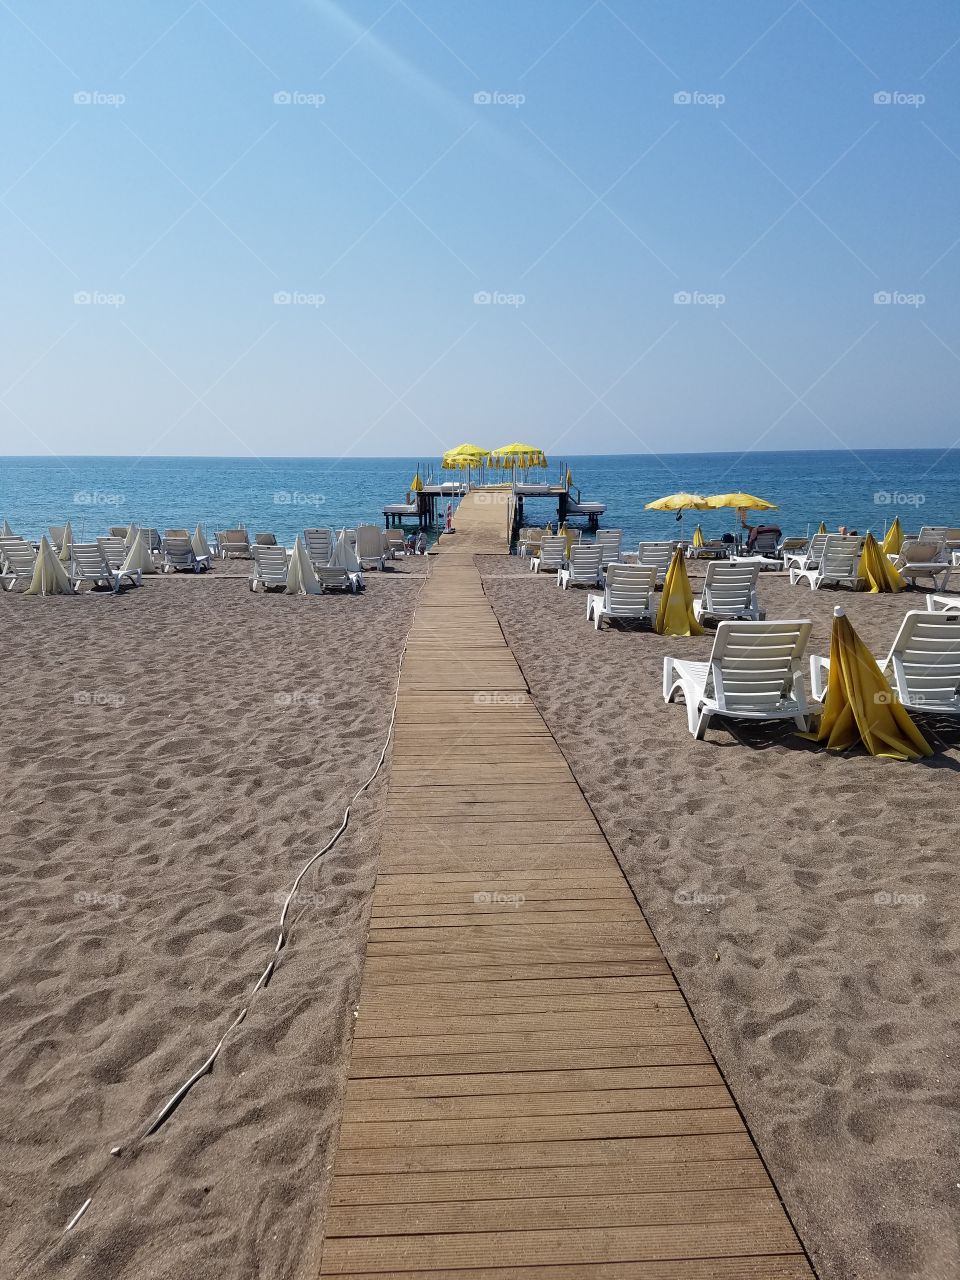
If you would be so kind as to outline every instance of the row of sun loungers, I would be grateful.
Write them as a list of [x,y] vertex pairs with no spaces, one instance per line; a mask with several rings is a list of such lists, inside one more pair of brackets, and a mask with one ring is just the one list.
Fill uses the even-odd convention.
[[[681,694],[686,704],[690,733],[700,740],[714,716],[753,720],[792,719],[800,729],[807,730],[811,711],[804,688],[802,662],[812,626],[808,620],[780,620],[769,622],[720,622],[709,661],[700,663],[672,657],[664,658],[663,697],[668,704]],[[880,669],[891,683],[895,699],[911,712],[960,715],[960,600],[947,611],[908,611]],[[812,698],[818,708],[824,702],[830,659],[813,655],[809,660]]]

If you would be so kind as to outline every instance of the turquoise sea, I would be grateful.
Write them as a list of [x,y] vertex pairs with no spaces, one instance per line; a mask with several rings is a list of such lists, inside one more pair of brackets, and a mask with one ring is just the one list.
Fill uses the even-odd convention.
[[[436,459],[55,458],[0,458],[0,520],[6,517],[15,532],[33,538],[70,518],[77,538],[95,537],[114,524],[138,523],[161,528],[202,524],[208,533],[243,522],[251,532],[271,531],[287,542],[304,526],[382,523],[382,505],[403,500],[415,471],[438,467]],[[960,448],[951,450],[850,451],[588,456],[552,460],[546,478],[556,483],[568,465],[583,498],[608,503],[602,525],[624,528],[626,541],[675,536],[679,527],[671,513],[645,512],[644,503],[677,490],[710,493],[743,490],[777,503],[779,511],[750,519],[778,524],[785,534],[804,534],[822,521],[881,534],[897,513],[908,531],[924,523],[960,526]],[[686,514],[682,527],[688,534],[698,520],[707,537],[733,529],[736,516],[730,510]],[[526,516],[530,524],[557,517],[554,503],[544,499],[527,499]]]

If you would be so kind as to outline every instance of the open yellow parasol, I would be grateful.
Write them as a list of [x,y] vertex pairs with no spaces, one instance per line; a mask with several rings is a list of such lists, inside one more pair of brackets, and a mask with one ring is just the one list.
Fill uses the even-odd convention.
[[707,499],[701,495],[682,492],[666,496],[646,504],[644,510],[680,511],[689,509],[702,510],[707,509]]
[[490,451],[489,459],[492,464],[508,469],[513,468],[525,470],[532,468],[547,468],[547,458],[539,447],[515,442]]
[[743,492],[734,492],[723,494],[711,495],[705,499],[706,509],[735,508],[760,511],[778,509],[776,505],[768,501]]
[[441,462],[442,469],[457,470],[469,467],[479,467],[487,461],[488,452],[480,447],[469,443],[464,443],[444,453]]
[[932,750],[903,706],[897,701],[873,656],[851,625],[842,608],[838,606],[834,611],[828,684],[818,731],[812,737],[830,750],[844,751],[860,740],[871,755],[907,760],[932,755]]
[[868,530],[858,568],[858,576],[868,581],[870,593],[898,592],[908,586],[905,580],[881,549],[873,535]]
[[699,636],[704,634],[704,630],[695,617],[692,592],[682,550],[678,547],[674,552],[671,563],[666,573],[654,626],[656,632],[663,635],[680,636]]

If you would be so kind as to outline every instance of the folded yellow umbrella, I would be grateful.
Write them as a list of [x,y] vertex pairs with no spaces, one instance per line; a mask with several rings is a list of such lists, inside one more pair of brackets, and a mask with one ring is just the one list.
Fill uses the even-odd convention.
[[129,549],[121,567],[121,573],[139,571],[143,574],[152,574],[157,572],[156,568],[147,544],[146,536],[142,530],[138,530],[133,543]]
[[872,654],[856,633],[839,605],[834,611],[828,684],[818,732],[810,736],[831,750],[844,751],[860,740],[871,755],[910,760],[933,754],[931,749],[902,705],[897,701]]
[[701,527],[698,523],[694,531],[692,542],[693,548],[700,548],[704,546],[704,540]]
[[899,516],[897,516],[884,537],[881,547],[884,553],[897,554],[901,551],[904,538],[904,534]]
[[74,594],[66,571],[47,539],[44,535],[40,543],[34,574],[30,585],[23,594],[34,595]]
[[318,581],[300,535],[297,534],[289,564],[285,590],[285,594],[300,594],[313,595],[322,594],[323,589]]
[[576,542],[576,530],[569,528],[565,520],[559,527],[557,532],[559,536],[563,536],[566,541],[565,552],[568,558],[572,548]]
[[411,492],[418,493],[423,491],[424,486],[419,474],[417,471],[410,485]]
[[867,580],[870,593],[898,592],[906,587],[906,582],[892,563],[883,552],[872,534],[868,531],[858,569],[858,576]]
[[675,636],[699,636],[704,634],[704,630],[694,616],[693,597],[682,550],[678,547],[674,552],[671,563],[667,570],[654,626],[656,633]]
[[73,540],[72,527],[69,520],[65,524],[62,545],[59,555],[59,559],[62,564],[67,565],[70,563],[72,555],[72,544]]
[[203,557],[212,558],[211,550],[201,525],[198,523],[191,540],[191,544],[194,554],[198,557]]
[[571,489],[573,482],[572,471],[568,468],[566,472],[565,482],[565,486],[568,491]]
[[817,530],[817,535],[825,535],[828,531],[825,522],[821,521],[821,522]]

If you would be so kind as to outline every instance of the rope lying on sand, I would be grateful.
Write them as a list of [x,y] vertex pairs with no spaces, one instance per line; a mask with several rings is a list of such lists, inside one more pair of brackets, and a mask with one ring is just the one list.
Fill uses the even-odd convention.
[[[285,898],[280,915],[278,938],[270,959],[253,988],[247,1001],[202,1065],[178,1088],[134,1141],[141,1141],[157,1132],[200,1079],[211,1071],[227,1040],[245,1019],[258,993],[268,985],[289,939],[288,913],[302,880],[319,859],[332,849],[347,829],[354,804],[375,780],[384,764],[394,730],[398,705],[402,664],[416,612],[415,605],[410,626],[400,651],[392,708],[385,740],[375,768],[353,795],[346,806],[341,824],[329,841],[304,864]],[[82,1218],[92,1202],[92,1196],[87,1199],[65,1227],[64,1232],[70,1232]],[[119,1145],[111,1148],[111,1155],[120,1156],[125,1146]]]

